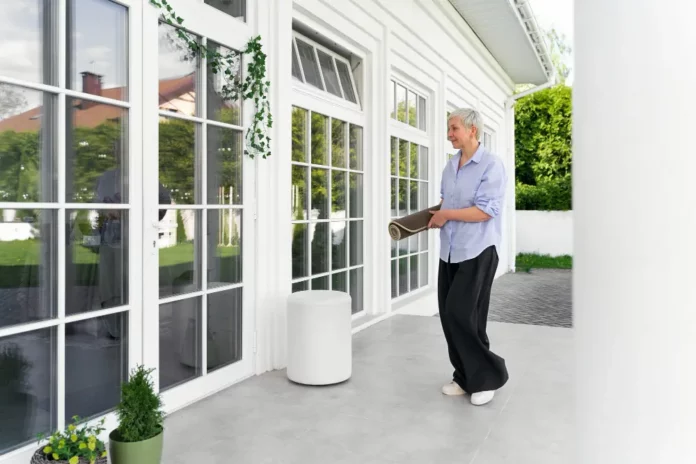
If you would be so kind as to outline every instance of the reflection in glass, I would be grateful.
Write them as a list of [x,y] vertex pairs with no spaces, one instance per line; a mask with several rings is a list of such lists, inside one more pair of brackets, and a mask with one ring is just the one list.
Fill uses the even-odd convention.
[[129,219],[128,210],[67,210],[66,215],[66,235],[69,239],[66,254],[65,278],[66,284],[66,314],[74,314],[126,305],[129,301],[128,291]]
[[422,146],[420,147],[419,162],[420,160],[419,167],[419,178],[424,180],[428,180],[428,148]]
[[[58,2],[42,0],[15,0],[2,2],[2,21],[0,21],[0,36],[3,40],[2,70],[0,74],[11,78],[50,85],[56,85],[57,56],[57,32]],[[35,106],[38,102],[29,102]]]
[[309,255],[308,244],[309,236],[307,224],[292,224],[292,275],[293,279],[305,277],[309,275],[309,270],[308,261]]
[[425,131],[426,129],[426,101],[424,97],[418,96],[418,128]]
[[12,85],[0,83],[0,202],[51,202],[56,200],[56,177],[57,173],[56,158],[56,98],[48,93],[26,89]]
[[408,263],[409,257],[399,258],[399,268],[398,272],[399,280],[399,296],[409,292],[409,282]]
[[396,94],[397,116],[397,120],[405,123],[407,122],[406,91],[405,87],[401,86],[402,85],[397,85]]
[[409,143],[404,140],[399,140],[399,171],[398,175],[401,177],[408,177],[409,172],[407,168],[408,163],[409,151]]
[[410,158],[409,162],[410,172],[410,178],[415,179],[419,179],[419,146],[415,144],[411,143],[410,146]]
[[334,58],[320,50],[317,50],[319,61],[327,91],[335,96],[342,97],[342,94],[337,73],[334,64]]
[[350,186],[350,195],[349,200],[350,218],[363,218],[363,174],[353,173],[351,172],[349,176]]
[[306,162],[307,120],[307,111],[301,108],[293,107],[292,112],[292,161],[299,162]]
[[57,212],[47,210],[7,210],[0,210],[0,228],[2,235],[0,242],[0,327],[8,326],[49,319],[56,316],[57,308],[56,268],[57,264]]
[[357,103],[357,99],[353,88],[351,76],[351,72],[347,64],[339,60],[336,60],[336,63],[345,99],[353,103]]
[[352,315],[362,311],[364,309],[363,304],[363,297],[364,293],[363,284],[363,268],[362,267],[350,270],[350,292],[352,300]]
[[207,233],[208,247],[208,289],[242,282],[242,210],[227,210],[209,209],[207,213],[208,223]]
[[311,163],[319,165],[327,165],[328,161],[328,145],[329,141],[328,132],[328,119],[327,117],[317,113],[312,113],[311,120]]
[[69,30],[66,36],[68,55],[67,87],[73,90],[117,100],[128,100],[128,8],[112,1],[96,0],[68,0],[67,5],[67,13]]
[[316,215],[316,219],[329,219],[328,206],[329,169],[312,169],[311,172],[312,177],[311,196],[313,219],[315,219],[314,215]]
[[231,290],[208,294],[207,323],[207,367],[209,372],[239,361],[243,358],[243,288],[236,288]]
[[69,110],[67,137],[66,194],[74,203],[128,203],[128,140],[127,136],[128,120],[128,110],[119,107],[68,97],[65,102]]
[[410,287],[411,291],[419,288],[418,280],[419,278],[419,267],[418,269],[419,261],[419,255],[414,255],[410,257]]
[[312,235],[311,248],[311,252],[312,274],[321,274],[329,271],[329,222],[323,222],[310,225],[310,230],[314,228]]
[[391,295],[393,299],[399,295],[398,278],[398,259],[391,259]]
[[26,444],[35,444],[38,433],[51,433],[57,425],[56,410],[57,406],[55,373],[57,336],[55,327],[0,338],[0,455]]
[[319,67],[313,47],[302,40],[296,39],[296,42],[302,66],[304,72],[305,82],[318,88],[324,90],[320,73]]
[[413,127],[417,127],[417,98],[416,94],[411,91],[408,91],[408,124]]
[[347,214],[346,207],[346,177],[347,175],[345,171],[332,171],[331,197],[332,203],[332,212],[331,219],[345,219]]
[[[234,76],[241,79],[241,58],[230,49],[212,41],[208,40],[208,49],[225,57],[220,61],[221,65],[218,69],[214,69],[208,64],[207,77],[207,118],[213,120],[233,125],[241,125],[242,117],[241,111],[242,107],[241,101],[241,97],[235,101],[225,99],[223,90],[227,81],[225,77],[230,78]],[[231,59],[231,65],[227,62]]]
[[201,245],[200,241],[201,231],[201,212],[196,210],[182,210],[168,209],[165,213],[159,227],[159,267],[160,297],[166,297],[198,291],[201,285]]
[[332,119],[332,148],[331,152],[332,166],[340,168],[346,168],[346,131],[347,125],[346,123],[336,119]]
[[362,265],[364,261],[363,238],[363,221],[351,221],[349,228],[349,238],[350,242],[349,246],[350,252],[350,266]]
[[332,266],[332,270],[342,269],[347,267],[347,246],[348,242],[347,231],[347,222],[343,221],[338,222],[332,222],[330,223],[332,234],[332,253],[331,258]]
[[[191,52],[186,41],[179,37],[176,28],[161,22],[158,29],[159,39],[159,74],[160,110],[172,112],[190,116],[199,116],[197,95],[199,94],[197,76],[200,66],[200,61],[197,54]],[[200,38],[189,33],[189,37],[200,42]]]
[[236,18],[240,18],[244,20],[246,16],[246,4],[247,0],[205,0],[204,4],[205,3],[231,16]]
[[113,409],[120,400],[121,383],[128,379],[128,311],[107,316],[67,324],[65,328],[65,416],[66,424],[75,415],[85,418],[95,417]]
[[201,301],[199,297],[160,305],[159,312],[159,386],[162,391],[202,375],[201,316]]
[[208,200],[209,204],[241,205],[243,198],[243,150],[242,146],[243,134],[236,130],[207,125],[207,178]]
[[420,286],[423,287],[428,285],[428,253],[419,254],[420,258],[419,268],[420,272]]
[[399,189],[398,193],[399,199],[398,197],[399,203],[399,217],[404,216],[408,214],[407,201],[408,203],[408,192],[407,190],[409,181],[403,179],[399,179],[399,186],[398,184]]
[[306,281],[297,282],[292,284],[292,293],[303,291],[305,291],[309,289],[309,281],[305,280]]
[[[159,181],[171,198],[167,203],[191,205],[198,202],[200,182],[196,182],[199,175],[199,162],[196,153],[196,134],[200,127],[196,123],[172,118],[162,118],[159,124]],[[235,173],[230,173],[225,179],[229,179]]]
[[348,273],[346,272],[340,272],[332,275],[332,290],[337,291],[344,292],[348,291],[347,285]]
[[398,161],[398,152],[399,148],[398,139],[394,137],[391,137],[391,176],[398,176],[397,167]]
[[294,165],[293,164],[291,177],[292,185],[291,197],[292,217],[293,220],[308,220],[307,209],[307,204],[308,200],[307,191],[308,168],[304,166]]
[[329,276],[325,276],[318,278],[312,279],[311,284],[311,289],[314,290],[329,290]]
[[363,129],[358,126],[350,125],[350,169],[357,170],[363,170]]

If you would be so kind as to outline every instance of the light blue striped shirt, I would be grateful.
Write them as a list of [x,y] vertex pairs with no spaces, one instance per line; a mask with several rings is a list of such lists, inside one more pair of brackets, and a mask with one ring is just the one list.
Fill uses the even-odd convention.
[[487,248],[493,245],[499,250],[502,237],[502,212],[504,203],[507,178],[503,162],[499,157],[491,153],[481,143],[472,158],[459,169],[458,168],[461,157],[461,151],[448,162],[443,171],[441,185],[442,209],[460,209],[476,206],[492,218],[480,223],[455,221],[449,220],[440,231],[441,244],[440,258],[446,262],[457,263],[475,258]]

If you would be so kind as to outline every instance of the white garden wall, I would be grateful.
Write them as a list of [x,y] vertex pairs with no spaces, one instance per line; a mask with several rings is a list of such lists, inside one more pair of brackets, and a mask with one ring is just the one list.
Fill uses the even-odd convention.
[[573,255],[573,211],[521,211],[517,210],[516,215],[516,241],[517,253],[528,253],[547,254],[552,256]]

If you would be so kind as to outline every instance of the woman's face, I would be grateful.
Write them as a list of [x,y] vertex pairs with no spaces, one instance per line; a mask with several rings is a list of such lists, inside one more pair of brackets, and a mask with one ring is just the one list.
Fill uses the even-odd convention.
[[455,117],[448,120],[448,139],[452,144],[453,148],[457,149],[461,149],[475,138],[475,128],[471,128],[469,129],[465,128],[460,119]]

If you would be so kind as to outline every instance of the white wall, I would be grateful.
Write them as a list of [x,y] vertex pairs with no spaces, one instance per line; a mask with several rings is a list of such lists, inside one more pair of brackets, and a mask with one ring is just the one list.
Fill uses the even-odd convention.
[[528,253],[547,254],[552,256],[573,255],[573,211],[516,211],[516,241],[517,253]]

